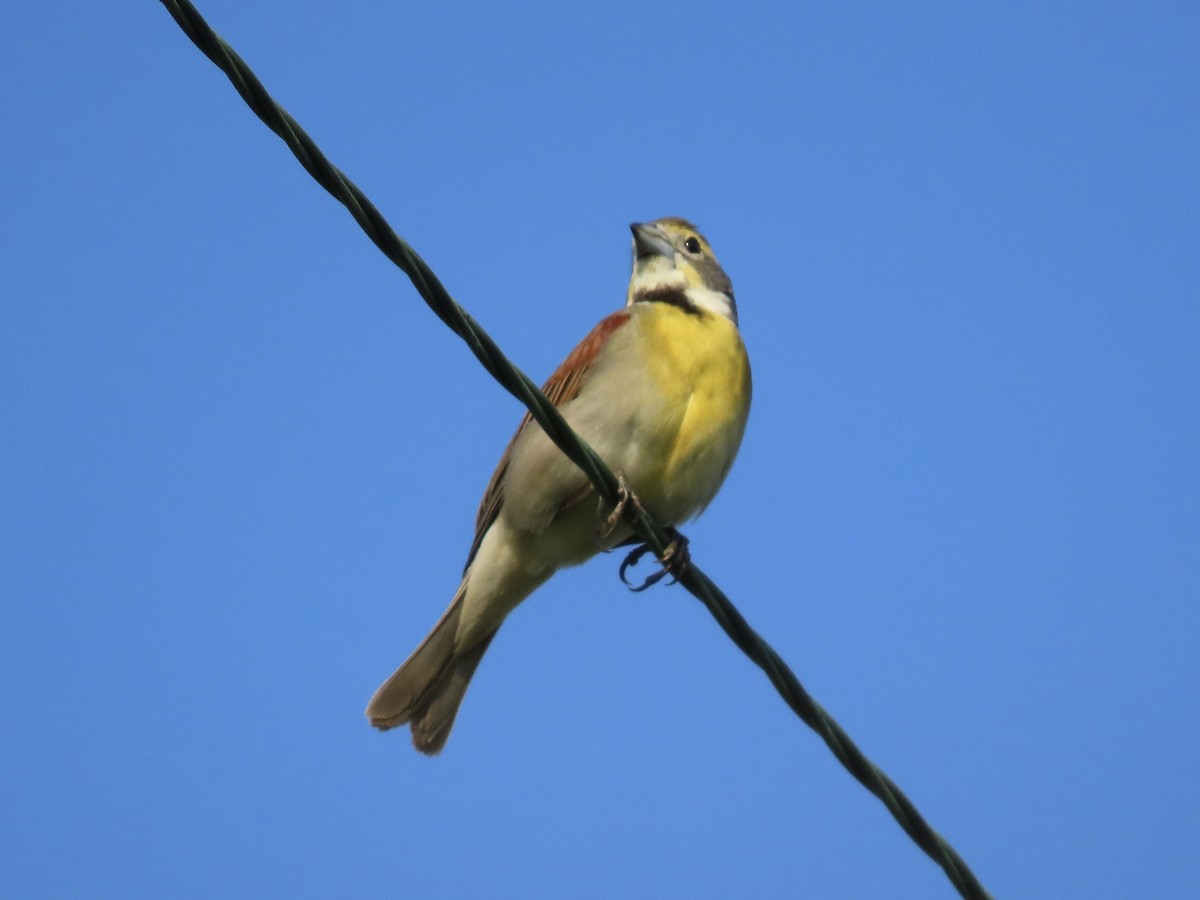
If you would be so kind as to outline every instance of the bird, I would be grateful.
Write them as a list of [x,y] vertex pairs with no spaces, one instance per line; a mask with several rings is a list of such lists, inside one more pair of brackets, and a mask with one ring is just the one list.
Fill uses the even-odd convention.
[[[749,359],[740,334],[732,284],[703,235],[687,219],[669,217],[632,225],[633,264],[625,306],[603,318],[558,367],[541,389],[570,425],[617,474],[625,497],[671,531],[706,508],[726,479],[743,438],[752,398]],[[559,569],[583,563],[600,551],[635,541],[628,517],[600,502],[593,486],[527,413],[505,450],[483,495],[463,576],[449,606],[422,643],[372,696],[365,714],[380,731],[409,724],[414,747],[425,755],[437,755],[444,747],[473,674],[507,615]]]

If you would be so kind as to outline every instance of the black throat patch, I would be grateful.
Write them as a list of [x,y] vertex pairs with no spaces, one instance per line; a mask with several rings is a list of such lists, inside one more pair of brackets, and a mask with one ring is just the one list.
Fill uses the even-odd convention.
[[688,299],[684,290],[677,288],[664,288],[652,289],[637,296],[636,302],[658,302],[677,307],[687,313],[699,316],[704,312]]

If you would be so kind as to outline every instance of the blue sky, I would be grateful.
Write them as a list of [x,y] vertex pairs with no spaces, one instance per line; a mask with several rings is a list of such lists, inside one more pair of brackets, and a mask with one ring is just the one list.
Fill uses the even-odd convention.
[[[695,557],[870,756],[895,779],[998,897],[1191,897],[1197,892],[1200,608],[1200,11],[1192,4],[661,4],[250,4],[213,0],[200,9],[524,370],[542,379],[596,320],[624,302],[630,221],[680,214],[699,222],[734,280],[755,378],[755,402],[740,458],[720,497],[688,531]],[[627,594],[610,557],[562,574],[514,614],[482,665],[445,754],[431,761],[361,718],[367,698],[438,617],[457,583],[479,494],[521,412],[155,4],[15,6],[1,40],[4,327],[0,328],[0,522],[1,882],[9,896],[951,897],[950,885],[680,587]]]

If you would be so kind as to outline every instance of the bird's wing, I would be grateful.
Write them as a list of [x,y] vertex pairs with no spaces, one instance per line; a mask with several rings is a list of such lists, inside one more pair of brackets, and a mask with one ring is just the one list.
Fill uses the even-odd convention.
[[[542,391],[555,407],[560,407],[578,396],[600,350],[610,336],[630,320],[630,311],[620,310],[601,320],[564,360],[542,387]],[[505,450],[484,493],[477,515],[474,539],[466,564],[468,568],[477,553],[484,536],[499,514],[503,504],[506,475],[512,452],[518,437],[533,421],[531,415],[527,412]],[[581,498],[571,498],[567,506]]]

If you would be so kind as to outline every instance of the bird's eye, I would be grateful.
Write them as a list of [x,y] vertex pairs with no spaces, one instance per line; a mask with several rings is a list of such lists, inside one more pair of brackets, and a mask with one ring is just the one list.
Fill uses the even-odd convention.
[[694,254],[699,254],[701,251],[701,244],[695,236],[691,236],[686,239],[684,245],[688,252]]

